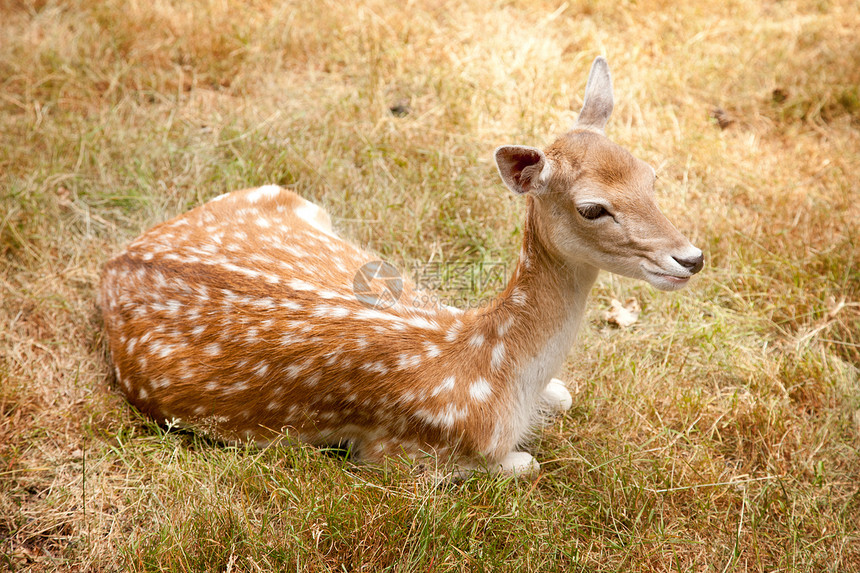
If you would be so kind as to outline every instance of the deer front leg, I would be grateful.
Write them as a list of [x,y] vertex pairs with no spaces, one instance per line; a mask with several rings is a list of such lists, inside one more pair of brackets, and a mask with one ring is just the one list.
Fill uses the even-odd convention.
[[540,470],[540,465],[531,454],[524,452],[512,451],[503,458],[494,469],[499,473],[520,477],[527,477],[535,474]]
[[572,398],[563,381],[553,377],[542,392],[541,397],[544,407],[551,412],[560,413],[570,409],[572,405]]

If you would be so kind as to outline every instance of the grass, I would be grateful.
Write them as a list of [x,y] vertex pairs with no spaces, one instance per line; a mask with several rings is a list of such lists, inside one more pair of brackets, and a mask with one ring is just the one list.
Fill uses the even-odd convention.
[[[175,571],[850,571],[860,569],[860,211],[857,181],[860,174],[860,16],[851,0],[786,0],[776,3],[546,1],[394,2],[119,2],[0,1],[0,568],[16,571],[90,570]],[[491,160],[493,147],[505,143],[546,144],[576,118],[590,61],[606,53],[614,74],[617,104],[608,135],[657,167],[659,200],[670,218],[707,254],[707,268],[689,289],[671,295],[623,278],[603,274],[594,290],[587,321],[563,375],[574,392],[574,407],[542,432],[531,448],[543,465],[535,479],[515,481],[476,476],[457,486],[434,488],[401,466],[367,469],[311,448],[234,449],[154,425],[138,416],[112,389],[94,294],[102,264],[144,229],[224,191],[277,182],[327,206],[341,232],[405,269],[430,261],[513,261],[518,249],[524,206],[502,188]],[[611,329],[601,319],[611,300],[633,298],[644,308],[639,322],[630,329]]]

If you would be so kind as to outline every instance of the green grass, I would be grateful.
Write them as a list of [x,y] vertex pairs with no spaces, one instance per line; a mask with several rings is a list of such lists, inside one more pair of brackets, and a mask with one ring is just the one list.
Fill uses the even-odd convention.
[[[851,571],[860,569],[860,113],[859,17],[853,1],[786,0],[778,3],[469,1],[465,2],[115,2],[0,1],[0,569],[139,571]],[[194,435],[160,428],[137,415],[112,388],[95,297],[101,264],[146,228],[225,191],[267,183],[282,184],[327,207],[341,232],[406,270],[427,261],[513,262],[519,247],[524,206],[502,187],[491,159],[494,147],[506,143],[544,145],[570,125],[579,107],[589,64],[601,52],[610,59],[618,102],[607,133],[658,169],[658,198],[666,214],[706,253],[707,267],[686,291],[663,294],[634,281],[602,274],[594,290],[586,323],[562,375],[574,393],[574,407],[540,433],[531,447],[543,470],[532,480],[506,480],[477,475],[458,485],[434,486],[402,464],[365,468],[307,447],[229,448]],[[612,299],[636,298],[644,310],[632,329],[611,329],[602,318]],[[720,107],[733,122],[722,130],[711,115]],[[388,108],[403,101],[410,111],[400,118]]]

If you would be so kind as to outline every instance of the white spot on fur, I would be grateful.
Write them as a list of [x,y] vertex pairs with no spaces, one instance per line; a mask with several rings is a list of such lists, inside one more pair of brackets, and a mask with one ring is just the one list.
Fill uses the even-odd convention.
[[446,342],[454,342],[456,339],[462,326],[462,321],[461,323],[459,320],[454,322],[445,337]]
[[369,372],[376,372],[380,374],[385,374],[388,372],[388,368],[381,362],[377,361],[369,363],[362,364],[360,368]]
[[275,301],[271,298],[267,297],[264,297],[259,299],[250,301],[252,305],[263,310],[269,310],[274,309],[276,305]]
[[424,346],[428,357],[433,358],[437,357],[441,355],[441,351],[437,345],[431,342],[425,342]]
[[503,342],[499,342],[494,346],[492,350],[491,365],[494,369],[498,369],[502,366],[505,356],[505,347]]
[[425,318],[421,317],[413,317],[407,320],[406,319],[406,324],[417,328],[430,329],[438,329],[439,325],[430,321]]
[[287,284],[293,289],[299,291],[310,291],[315,290],[315,287],[309,283],[300,279],[293,279]]
[[225,269],[245,275],[251,278],[259,277],[261,273],[255,270],[241,267],[232,263],[227,262],[220,265]]
[[204,348],[204,352],[211,356],[216,356],[221,354],[221,346],[217,343],[209,343]]
[[325,363],[326,366],[330,366],[334,365],[337,361],[341,353],[341,349],[340,347],[337,349],[329,352],[324,355],[328,357]]
[[314,310],[312,314],[315,316],[322,318],[342,318],[347,316],[351,313],[349,310],[343,307],[324,305],[319,305]]
[[513,316],[511,316],[501,324],[498,326],[497,331],[498,336],[501,337],[505,335],[513,325],[515,321]]
[[257,188],[246,195],[246,200],[252,203],[255,203],[264,198],[271,198],[277,196],[281,190],[279,186],[275,185],[268,185]]
[[321,372],[315,372],[302,381],[303,384],[310,387],[315,386],[318,384],[321,378]]
[[289,377],[294,378],[308,367],[311,361],[307,360],[296,364],[292,364],[285,369],[286,373]]
[[223,389],[224,394],[225,392],[230,394],[246,390],[248,387],[247,381],[242,381],[233,384]]
[[526,305],[528,299],[526,293],[519,287],[515,287],[511,294],[511,299],[516,305],[521,306]]
[[294,213],[300,218],[316,229],[325,233],[330,233],[330,229],[324,222],[320,220],[323,213],[322,209],[313,203],[305,202],[304,204],[294,210]]
[[469,342],[470,346],[479,347],[483,345],[485,341],[484,335],[481,333],[476,333],[470,338]]
[[205,243],[198,246],[195,250],[195,252],[202,252],[208,255],[214,255],[217,251],[217,247],[210,243]]
[[476,381],[472,383],[469,389],[470,396],[475,400],[479,402],[484,402],[492,395],[493,391],[489,383],[482,377],[478,377]]
[[419,355],[414,355],[410,356],[406,354],[400,354],[398,358],[398,368],[402,370],[408,369],[416,367],[420,365],[422,360]]
[[465,407],[461,408],[453,404],[448,404],[444,410],[434,413],[422,408],[416,412],[416,416],[431,425],[446,428],[451,428],[457,420],[464,419],[469,410]]
[[446,392],[450,391],[454,389],[456,380],[455,376],[448,376],[443,380],[441,384],[436,387],[431,394],[431,396],[435,396],[442,392]]
[[355,318],[371,320],[377,320],[398,321],[402,320],[400,317],[373,309],[362,309],[355,313]]

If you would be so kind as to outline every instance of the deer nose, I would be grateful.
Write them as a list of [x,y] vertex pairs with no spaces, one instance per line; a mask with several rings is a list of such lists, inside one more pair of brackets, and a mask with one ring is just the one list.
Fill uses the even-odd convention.
[[672,257],[678,264],[690,271],[691,275],[697,273],[704,267],[704,258],[702,252],[698,250],[698,255],[691,257]]

